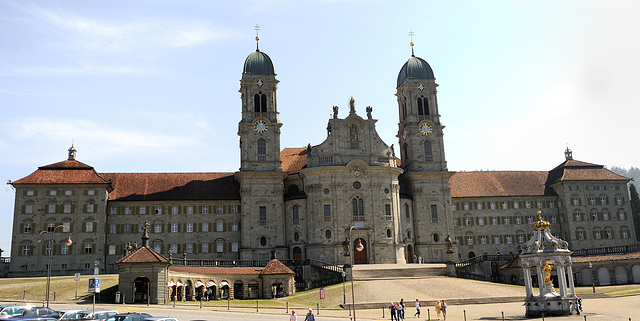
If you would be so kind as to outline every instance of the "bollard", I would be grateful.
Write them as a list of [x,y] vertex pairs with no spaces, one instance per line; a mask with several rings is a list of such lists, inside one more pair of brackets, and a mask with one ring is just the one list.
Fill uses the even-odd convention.
[[25,300],[26,296],[26,290],[23,290],[23,300]]
[[463,310],[464,316],[464,320],[466,321],[467,320],[466,317],[466,310]]
[[173,305],[174,308],[176,305],[177,296],[178,295],[174,296]]
[[541,314],[542,318],[542,321],[544,321],[544,313]]
[[53,295],[53,301],[57,300],[56,299],[56,293],[54,290]]
[[200,309],[202,309],[202,297],[200,297]]
[[585,321],[587,320],[587,319],[586,315],[583,315]]
[[256,300],[256,312],[260,311],[259,310],[259,302],[260,301]]
[[385,308],[383,305],[382,310],[382,317],[384,320],[385,316]]
[[502,321],[506,320],[504,318],[504,313],[502,310]]
[[126,294],[122,293],[122,304],[125,305],[125,295]]
[[430,321],[431,320],[430,317],[430,309],[429,308],[427,309],[428,315],[428,320]]
[[228,298],[228,311],[230,308],[230,298]]
[[317,311],[316,315],[320,315],[319,310],[319,303],[317,303]]
[[286,313],[288,314],[289,313],[288,302],[286,302]]

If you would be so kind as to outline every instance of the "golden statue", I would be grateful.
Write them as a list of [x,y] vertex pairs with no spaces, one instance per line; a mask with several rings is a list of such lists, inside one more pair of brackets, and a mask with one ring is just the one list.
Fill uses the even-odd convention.
[[549,261],[545,261],[545,263],[543,269],[545,276],[544,280],[544,284],[552,284],[551,275],[552,268],[551,267],[549,263]]

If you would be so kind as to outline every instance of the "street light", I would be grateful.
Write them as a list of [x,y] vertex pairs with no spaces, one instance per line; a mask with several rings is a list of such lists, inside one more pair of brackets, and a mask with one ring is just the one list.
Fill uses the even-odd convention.
[[343,283],[342,281],[343,285],[343,305],[346,305],[346,297],[345,282],[345,278],[346,274],[343,269],[342,273]]
[[[352,299],[353,317],[353,321],[356,321],[355,297],[354,291],[353,272],[353,264],[354,266],[353,255],[354,254],[353,247],[354,247],[351,235],[353,229],[356,228],[357,231],[357,226],[351,226],[349,230],[349,241],[351,250],[350,253],[350,257],[351,267],[350,271],[351,277]],[[361,242],[361,240],[358,240],[358,245],[354,246],[356,251],[360,252],[364,250],[364,246]]]
[[593,266],[591,262],[588,262],[588,266],[591,272],[592,280],[592,285],[593,293],[597,293],[595,291],[595,277],[593,271]]
[[[46,307],[49,308],[50,286],[51,270],[53,250],[53,246],[52,245],[55,232],[58,228],[65,228],[65,225],[57,225],[54,229],[50,231],[46,230],[41,231],[39,235],[38,242],[41,242],[41,238],[43,233],[45,233],[49,236],[47,242],[47,249],[49,258],[48,260],[47,273],[46,296]],[[69,235],[65,243],[68,247],[73,243]]]

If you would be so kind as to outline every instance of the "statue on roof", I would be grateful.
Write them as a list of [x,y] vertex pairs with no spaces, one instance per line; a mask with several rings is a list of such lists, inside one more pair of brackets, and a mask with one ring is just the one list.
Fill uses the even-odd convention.
[[366,109],[367,117],[368,119],[372,119],[372,114],[373,108],[371,106],[367,106]]
[[355,107],[355,100],[352,95],[349,101],[350,110],[349,115],[353,115],[356,114]]
[[333,118],[336,119],[338,118],[338,113],[339,107],[337,106],[333,106]]

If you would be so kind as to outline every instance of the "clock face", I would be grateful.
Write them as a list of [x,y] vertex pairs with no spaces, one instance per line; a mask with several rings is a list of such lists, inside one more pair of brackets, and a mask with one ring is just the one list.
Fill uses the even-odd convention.
[[263,85],[263,81],[262,80],[258,80],[257,83],[258,87],[261,87]]
[[404,130],[402,135],[403,139],[406,139],[407,133],[407,132],[408,131]]
[[423,90],[424,88],[423,84],[421,83],[420,83],[417,88],[420,90]]
[[433,131],[433,125],[432,125],[429,123],[422,123],[420,126],[421,133],[424,135],[431,135]]
[[266,122],[262,120],[260,120],[256,122],[254,126],[256,132],[261,133],[262,133],[266,132],[268,127]]

